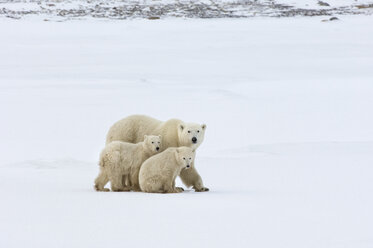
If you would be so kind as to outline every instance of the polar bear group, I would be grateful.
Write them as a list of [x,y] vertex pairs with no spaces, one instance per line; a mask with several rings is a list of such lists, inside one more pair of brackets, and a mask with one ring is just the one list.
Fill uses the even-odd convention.
[[100,171],[94,186],[97,191],[111,191],[104,186],[110,181],[112,191],[141,191],[151,193],[180,193],[184,189],[180,187],[175,187],[175,180],[178,175],[187,187],[191,187],[199,192],[210,190],[203,185],[202,179],[195,168],[194,161],[196,150],[203,141],[206,128],[205,124],[186,123],[177,119],[173,119],[163,122],[147,116],[141,115],[134,115],[125,118],[115,123],[110,129],[106,138],[106,145],[100,155],[99,163]]

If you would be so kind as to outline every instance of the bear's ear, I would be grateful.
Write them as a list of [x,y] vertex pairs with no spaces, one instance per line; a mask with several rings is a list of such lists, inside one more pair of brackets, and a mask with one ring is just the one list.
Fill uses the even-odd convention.
[[180,155],[179,154],[179,150],[180,149],[176,148],[174,154],[176,161],[178,161]]
[[148,139],[147,138],[147,135],[144,135],[144,140]]
[[159,138],[162,138],[162,135],[158,135]]
[[192,153],[195,153],[195,149],[194,150],[193,148]]
[[184,124],[179,124],[179,128],[182,132],[184,129]]
[[202,124],[201,126],[203,130],[205,130],[207,126],[205,125],[207,124]]

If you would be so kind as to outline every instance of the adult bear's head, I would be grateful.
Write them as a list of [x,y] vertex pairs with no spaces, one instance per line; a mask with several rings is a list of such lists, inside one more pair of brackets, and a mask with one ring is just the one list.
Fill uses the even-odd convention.
[[178,125],[179,146],[185,146],[190,147],[194,149],[198,148],[201,143],[203,142],[206,128],[206,124],[202,124],[202,125],[194,123],[182,123]]

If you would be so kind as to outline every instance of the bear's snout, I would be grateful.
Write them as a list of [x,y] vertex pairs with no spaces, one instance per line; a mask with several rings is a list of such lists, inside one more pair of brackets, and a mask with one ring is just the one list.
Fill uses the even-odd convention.
[[156,147],[156,149],[158,152],[160,148],[158,147]]
[[193,137],[192,140],[193,143],[197,143],[197,138],[195,137]]

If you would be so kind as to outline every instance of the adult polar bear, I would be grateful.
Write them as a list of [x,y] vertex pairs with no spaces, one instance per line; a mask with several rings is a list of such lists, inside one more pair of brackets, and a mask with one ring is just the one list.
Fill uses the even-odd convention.
[[[170,147],[175,147],[186,146],[194,149],[198,148],[203,141],[206,128],[205,124],[186,123],[177,119],[171,119],[165,122],[143,115],[132,115],[116,122],[110,129],[107,135],[106,144],[108,144],[113,141],[121,141],[133,143],[137,143],[143,141],[144,135],[162,135],[162,151]],[[202,180],[193,163],[190,169],[184,170],[180,173],[180,177],[183,183],[188,187],[192,187],[199,192],[208,191],[209,189],[204,186]]]

